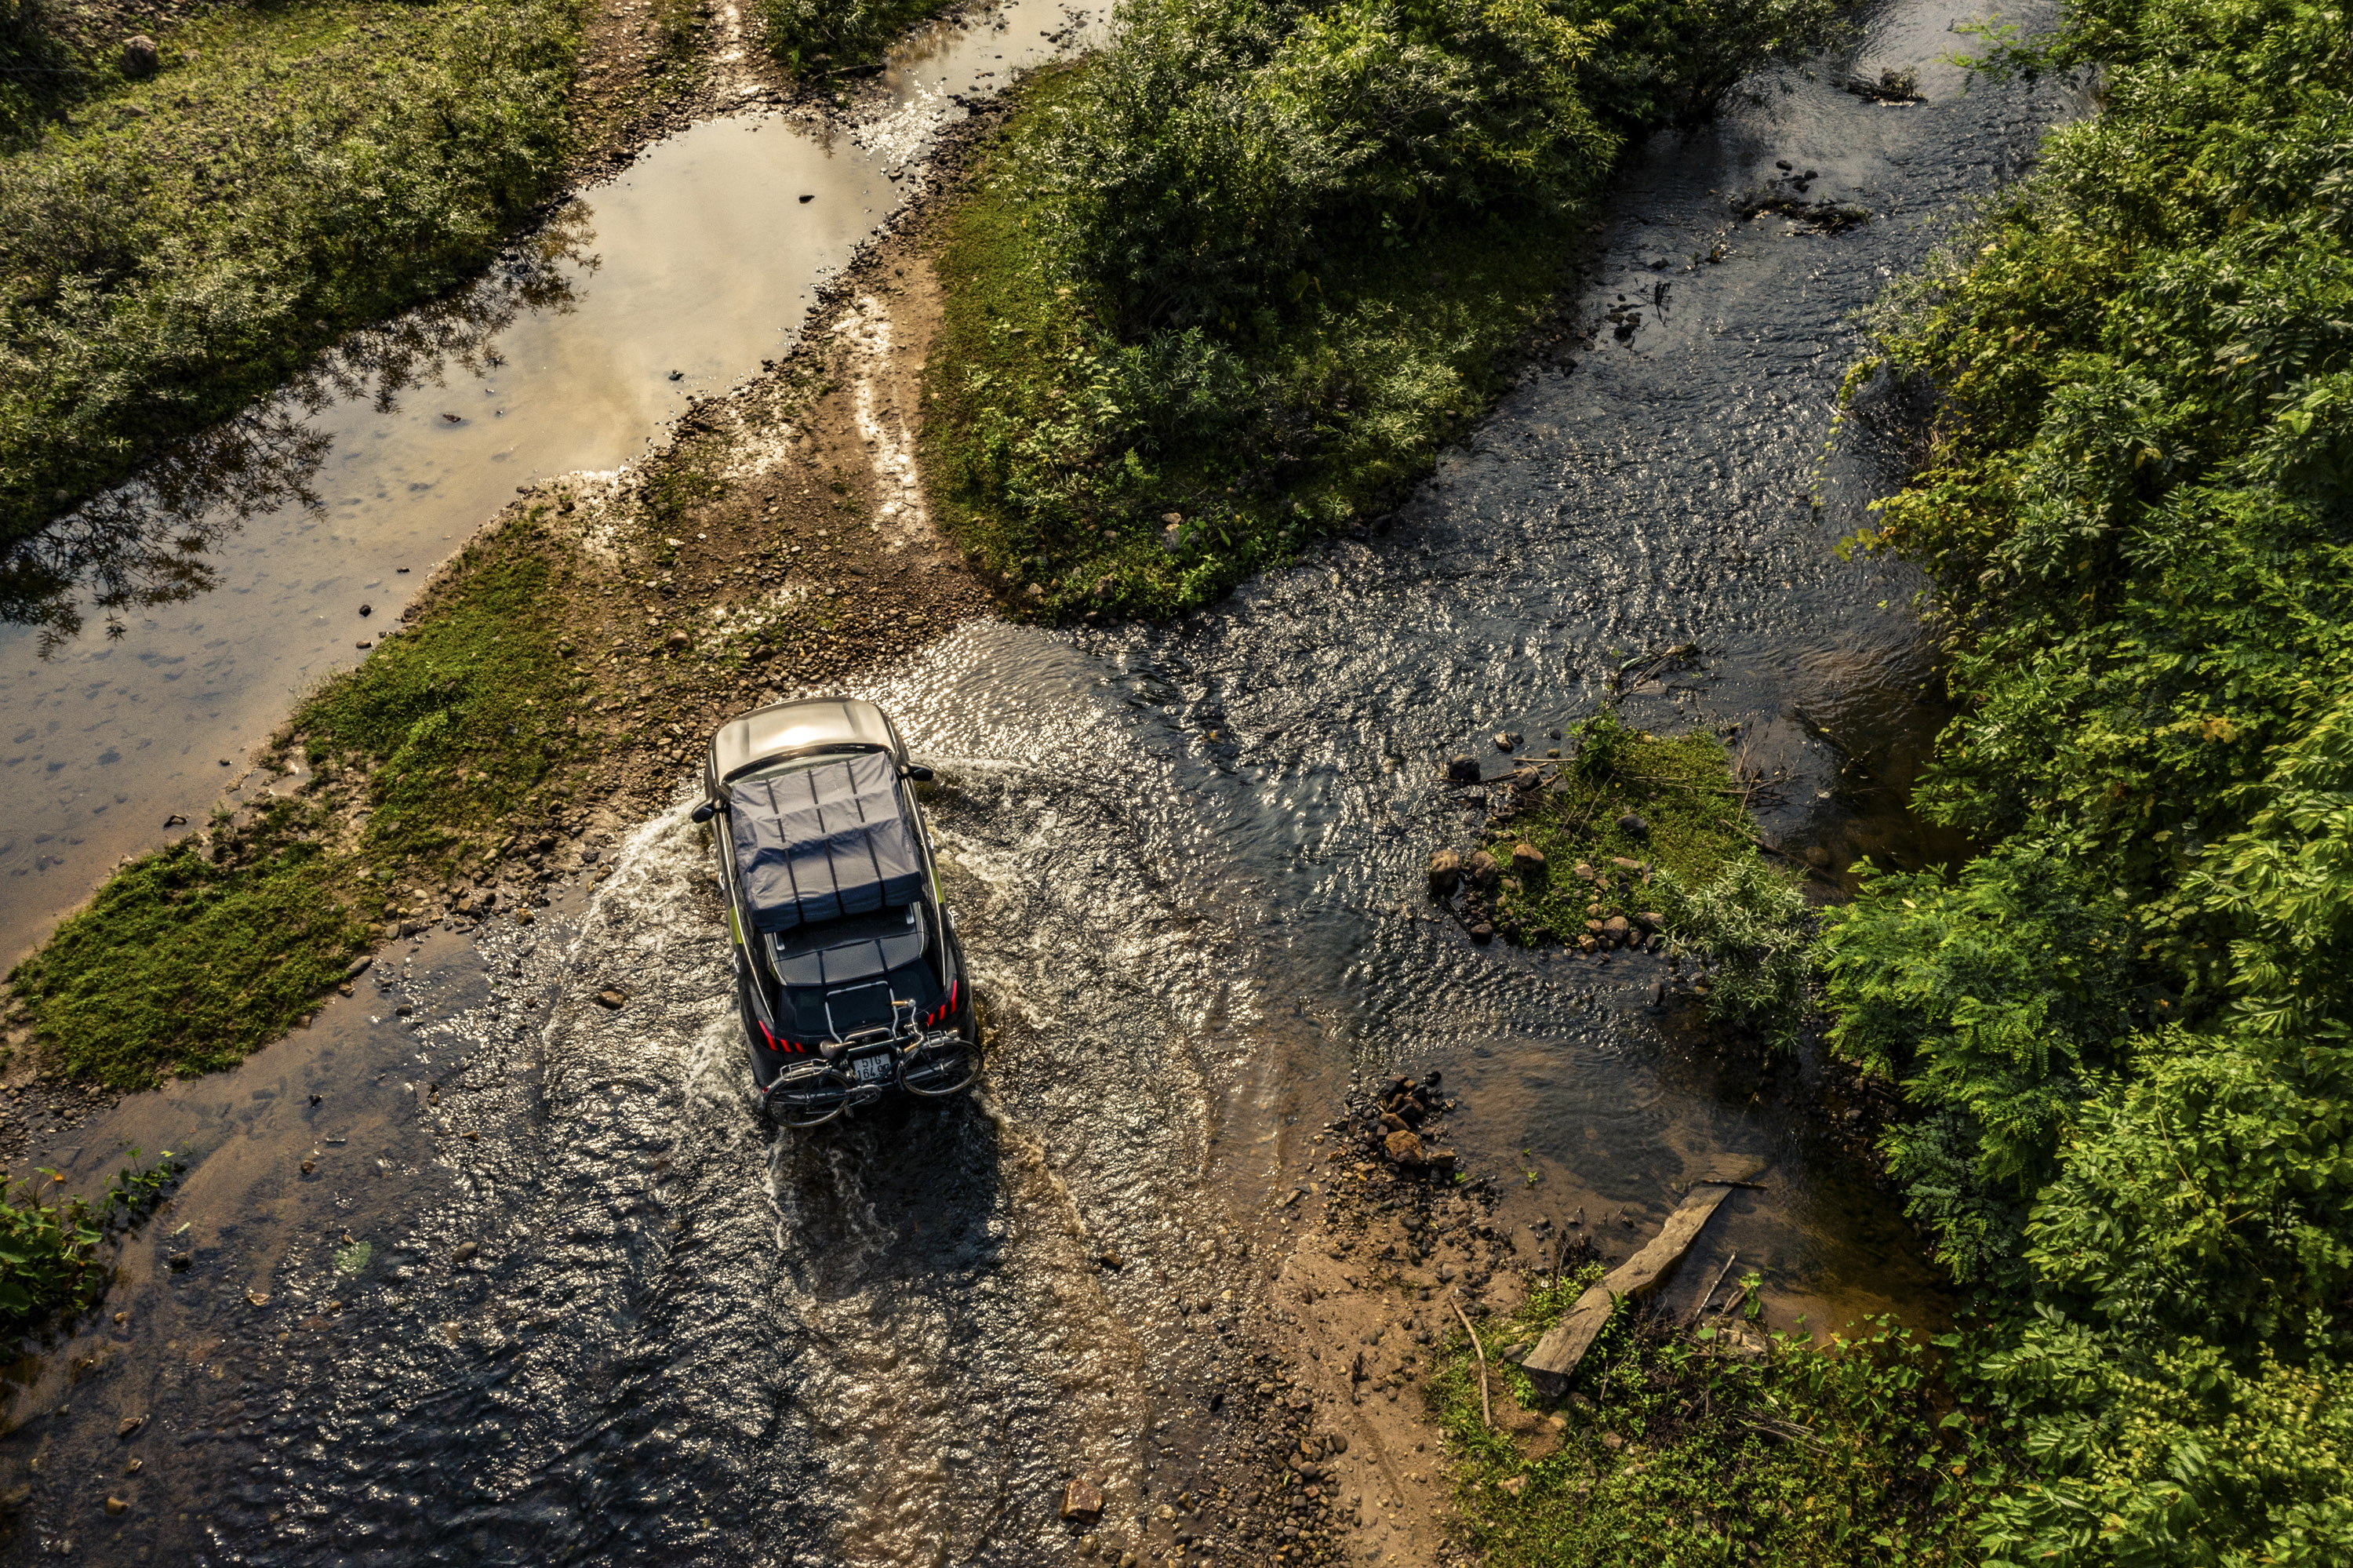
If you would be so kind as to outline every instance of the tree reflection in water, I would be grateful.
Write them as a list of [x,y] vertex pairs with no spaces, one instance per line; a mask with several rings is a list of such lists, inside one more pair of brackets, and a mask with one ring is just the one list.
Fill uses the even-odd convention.
[[209,554],[248,519],[296,505],[315,513],[324,509],[311,484],[334,440],[311,421],[330,407],[366,399],[379,414],[394,414],[408,388],[444,384],[451,368],[480,377],[501,366],[493,340],[522,314],[572,311],[577,274],[596,270],[589,208],[573,200],[470,288],[388,323],[356,331],[272,395],[229,420],[168,447],[132,481],[90,498],[34,536],[0,550],[0,620],[40,627],[39,652],[45,659],[80,635],[89,613],[102,615],[110,640],[125,635],[124,612],[192,599],[216,587],[217,570]]

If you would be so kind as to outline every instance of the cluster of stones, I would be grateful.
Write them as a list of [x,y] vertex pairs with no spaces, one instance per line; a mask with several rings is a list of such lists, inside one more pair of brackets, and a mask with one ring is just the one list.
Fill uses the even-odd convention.
[[1334,1561],[1345,1535],[1330,1461],[1349,1446],[1342,1433],[1286,1426],[1263,1436],[1240,1438],[1233,1455],[1252,1474],[1231,1488],[1186,1489],[1139,1516],[1136,1540],[1100,1526],[1107,1506],[1102,1487],[1089,1476],[1075,1476],[1066,1485],[1059,1511],[1063,1521],[1080,1531],[1073,1544],[1077,1556],[1115,1568],[1212,1568],[1239,1562],[1280,1563]]
[[[1419,1083],[1402,1075],[1386,1080],[1371,1101],[1366,1105],[1352,1127],[1369,1152],[1400,1169],[1424,1171],[1438,1176],[1451,1176],[1458,1160],[1455,1151],[1435,1146],[1435,1122],[1451,1105],[1440,1095],[1441,1075],[1434,1071]],[[1338,1128],[1350,1128],[1352,1124],[1340,1123]]]
[[1587,904],[1585,931],[1575,939],[1575,946],[1584,953],[1619,948],[1640,948],[1663,930],[1665,917],[1658,911],[1641,911],[1630,916],[1620,911],[1632,903],[1633,888],[1650,884],[1650,866],[1645,863],[1625,857],[1610,857],[1600,869],[1583,862],[1574,866],[1572,875],[1589,885],[1594,897]]

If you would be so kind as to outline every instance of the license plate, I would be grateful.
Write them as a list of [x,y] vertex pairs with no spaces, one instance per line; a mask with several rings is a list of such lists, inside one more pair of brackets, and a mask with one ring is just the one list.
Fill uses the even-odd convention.
[[892,1081],[892,1076],[890,1061],[887,1055],[879,1054],[854,1060],[856,1080],[861,1083],[886,1083]]

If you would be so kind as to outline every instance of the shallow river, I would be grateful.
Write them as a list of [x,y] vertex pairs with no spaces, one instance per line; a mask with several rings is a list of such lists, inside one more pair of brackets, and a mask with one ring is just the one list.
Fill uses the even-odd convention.
[[[1435,768],[1504,727],[1540,738],[1594,712],[1623,657],[1695,642],[1700,667],[1628,698],[1628,715],[1652,727],[1740,723],[1751,766],[1788,770],[1764,830],[1788,849],[1913,863],[1945,853],[1902,816],[1906,770],[1937,722],[1905,574],[1834,555],[1896,462],[1854,434],[1820,467],[1854,310],[1919,257],[1958,203],[2011,175],[2065,102],[2053,90],[1963,89],[1942,6],[1897,3],[1870,27],[1857,65],[1916,67],[1926,104],[1884,108],[1796,72],[1707,129],[1658,137],[1628,163],[1591,271],[1590,309],[1641,302],[1640,329],[1525,382],[1386,531],[1265,579],[1183,626],[1086,634],[975,624],[867,684],[944,776],[931,801],[965,938],[1001,1039],[977,1104],[882,1118],[802,1142],[763,1143],[747,1103],[706,853],[677,813],[636,828],[611,882],[476,947],[445,935],[385,959],[384,980],[237,1071],[132,1102],[76,1135],[75,1174],[105,1170],[127,1143],[195,1150],[186,1187],[126,1251],[111,1322],[17,1370],[0,1486],[30,1485],[13,1552],[290,1563],[564,1561],[1019,1565],[1064,1559],[1051,1503],[1073,1467],[1106,1475],[1124,1510],[1216,1443],[1215,1351],[1282,1236],[1255,1219],[1355,1075],[1398,1064],[1445,1069],[1472,1167],[1512,1184],[1511,1215],[1658,1223],[1681,1180],[1728,1155],[1765,1168],[1704,1244],[1762,1271],[1774,1319],[1830,1329],[1884,1308],[1933,1321],[1941,1302],[1901,1216],[1818,1137],[1801,1071],[1717,1070],[1712,1045],[1650,1011],[1651,966],[1476,949],[1417,897],[1424,857],[1470,830]],[[1737,218],[1726,198],[1771,176],[1777,158],[1820,172],[1810,194],[1869,206],[1876,220],[1836,236]]]
[[[904,162],[970,95],[1058,49],[1046,36],[1085,12],[1046,0],[1015,0],[964,26],[943,25],[904,46],[855,132],[815,134],[804,122],[756,111],[703,123],[658,144],[610,182],[586,188],[545,233],[464,296],[384,332],[358,334],[311,379],[158,471],[200,476],[185,490],[135,484],[1,560],[0,641],[0,968],[25,953],[124,855],[154,847],[174,814],[198,823],[301,692],[358,661],[440,562],[519,488],[567,471],[609,470],[643,452],[691,399],[736,386],[790,348],[815,292],[921,180]],[[70,585],[53,597],[11,599],[7,586],[51,574]],[[141,599],[190,582],[192,597],[106,609],[110,588]]]

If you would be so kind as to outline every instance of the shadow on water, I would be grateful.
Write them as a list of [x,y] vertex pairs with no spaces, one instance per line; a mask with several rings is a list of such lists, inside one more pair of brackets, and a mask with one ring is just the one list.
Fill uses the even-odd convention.
[[0,620],[38,629],[38,656],[49,658],[79,638],[91,611],[102,616],[106,639],[118,642],[130,633],[123,614],[185,601],[221,586],[216,553],[227,537],[256,517],[290,508],[318,515],[328,506],[314,482],[336,440],[316,418],[337,404],[361,404],[380,416],[397,413],[404,391],[444,385],[452,373],[480,378],[502,366],[494,340],[522,314],[562,314],[596,267],[590,207],[569,202],[476,286],[385,324],[354,333],[272,395],[230,420],[175,443],[144,466],[136,481],[94,498],[38,534],[0,550]]

